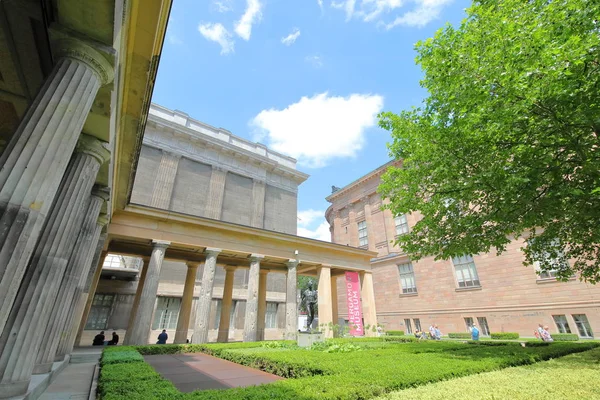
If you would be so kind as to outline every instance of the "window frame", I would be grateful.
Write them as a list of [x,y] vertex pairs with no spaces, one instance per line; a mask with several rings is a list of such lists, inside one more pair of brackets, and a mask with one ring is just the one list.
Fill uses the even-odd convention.
[[[571,333],[571,328],[570,328],[566,314],[558,314],[556,315],[552,315],[553,320],[557,329],[559,333],[563,334],[564,333]],[[562,317],[563,321],[565,322],[557,320]]]
[[[406,234],[410,232],[409,225],[407,219],[407,215],[405,214],[400,214],[402,215],[395,216],[394,219],[395,228],[396,236],[398,236]],[[401,228],[401,230],[399,233],[399,228]]]
[[[457,285],[459,289],[477,288],[481,287],[481,283],[480,279],[478,275],[477,268],[472,255],[462,255],[464,256],[453,257],[451,261],[453,266],[455,278]],[[468,281],[464,273],[464,271],[468,271]],[[459,269],[462,280],[462,282],[459,278]]]
[[411,321],[411,319],[410,318],[406,318],[404,319],[405,329],[405,334],[412,334],[413,332]]
[[[571,314],[572,317],[578,332],[580,338],[594,339],[593,333],[587,317],[586,314]],[[578,321],[577,317],[584,317],[582,318],[586,321]],[[584,334],[582,334],[582,327],[583,329]]]
[[[111,316],[116,294],[112,293],[96,293],[94,296],[87,321],[86,320],[85,330],[104,330],[108,328],[108,323]],[[101,316],[104,316],[104,322],[102,325],[99,321]]]
[[413,318],[413,321],[415,328],[416,331],[422,332],[422,326],[421,328],[420,318]]
[[[277,323],[277,319],[278,303],[276,302],[268,302],[266,303],[265,314],[265,329],[274,329],[278,328]],[[274,307],[274,312],[273,310]]]
[[[181,297],[169,296],[156,296],[156,306],[154,316],[152,323],[152,330],[171,330],[176,329],[181,309]],[[161,308],[161,303],[166,303],[166,308]]]
[[[418,289],[417,289],[415,273],[413,264],[409,261],[410,262],[397,264],[397,269],[399,276],[399,282],[402,295],[411,294],[418,294]],[[408,280],[412,280],[412,287],[404,287],[404,280]],[[401,269],[403,267],[409,267],[410,271],[406,272],[402,272]]]
[[477,324],[478,324],[481,335],[486,336],[490,336],[490,331],[486,316],[482,316],[484,317],[477,317]]
[[362,220],[357,222],[358,232],[358,237],[359,247],[368,246],[368,237],[367,224],[366,220]]
[[[467,332],[471,332],[471,328],[472,328],[474,322],[474,318],[472,317],[464,317],[463,316],[466,327]],[[469,322],[470,320],[470,324]]]

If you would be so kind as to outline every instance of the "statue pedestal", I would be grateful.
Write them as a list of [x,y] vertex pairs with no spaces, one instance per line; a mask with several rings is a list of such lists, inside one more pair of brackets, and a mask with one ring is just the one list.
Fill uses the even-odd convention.
[[297,345],[300,347],[308,347],[312,346],[313,343],[320,342],[324,341],[324,334],[319,332],[320,333],[307,333],[299,332],[297,336]]

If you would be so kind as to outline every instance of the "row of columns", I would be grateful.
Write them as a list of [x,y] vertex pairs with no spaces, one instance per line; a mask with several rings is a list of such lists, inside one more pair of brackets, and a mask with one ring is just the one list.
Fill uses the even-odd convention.
[[80,295],[88,290],[88,277],[106,219],[99,213],[108,196],[107,188],[93,187],[101,165],[108,161],[110,154],[101,141],[81,132],[99,88],[112,81],[113,70],[106,58],[88,44],[71,39],[63,39],[55,45],[57,62],[17,129],[0,158],[0,399],[25,394],[33,372],[40,373],[49,372],[55,359],[70,353],[76,332],[74,314],[82,309]]

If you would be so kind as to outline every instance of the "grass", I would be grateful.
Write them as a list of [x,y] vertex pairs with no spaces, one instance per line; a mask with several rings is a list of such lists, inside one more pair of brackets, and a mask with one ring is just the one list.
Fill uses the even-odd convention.
[[509,368],[499,371],[490,372],[427,385],[416,388],[393,392],[378,398],[378,400],[426,400],[435,399],[462,400],[466,398],[477,400],[499,400],[510,399],[519,400],[560,398],[570,400],[595,399],[600,397],[600,347],[596,349],[526,366]]
[[[319,351],[295,348],[291,342],[266,346],[256,343],[157,346],[121,347],[107,349],[104,354],[99,387],[100,398],[106,400],[166,398],[226,400],[233,399],[287,399],[292,398],[300,400],[325,399],[344,399],[352,400],[367,399],[393,391],[503,368],[528,364],[594,348],[598,343],[557,343],[536,347],[523,347],[518,343],[498,342],[494,345],[426,341],[406,343],[385,342],[376,338],[360,340],[334,340],[332,345]],[[170,354],[186,352],[203,352],[292,379],[284,380],[261,386],[236,389],[202,391],[186,394],[179,393],[170,382],[164,380],[136,355],[136,350],[143,354]]]

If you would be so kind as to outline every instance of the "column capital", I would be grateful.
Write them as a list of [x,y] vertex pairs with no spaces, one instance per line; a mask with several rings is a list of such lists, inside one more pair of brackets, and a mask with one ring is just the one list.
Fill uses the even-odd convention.
[[213,256],[215,257],[222,252],[222,249],[216,248],[209,248],[207,247],[204,252],[208,256]]
[[258,254],[252,254],[248,256],[250,262],[260,262],[264,257],[264,255]]
[[69,37],[65,37],[56,41],[53,46],[55,54],[60,58],[71,58],[84,63],[92,69],[99,77],[103,86],[113,81],[114,77],[114,69],[108,60],[101,53],[82,41]]
[[105,202],[109,200],[110,198],[110,190],[108,187],[99,185],[95,185],[92,190],[92,196],[98,197],[102,199]]
[[216,165],[212,165],[212,170],[215,170],[221,172],[228,172],[228,171],[225,167]]
[[300,263],[299,260],[294,259],[290,259],[285,263],[288,269],[297,267],[299,264]]
[[109,220],[108,215],[105,213],[101,213],[98,218],[96,223],[98,227],[103,227],[108,224]]
[[237,266],[227,265],[223,267],[225,271],[233,271],[237,270],[238,267]]
[[170,241],[154,240],[152,241],[152,245],[154,249],[158,248],[162,248],[165,249],[169,247],[171,243]]
[[270,272],[271,272],[270,270],[266,269],[260,269],[259,272],[259,274],[261,274],[265,275],[269,273]]
[[193,268],[191,269],[198,268],[201,263],[200,262],[192,261],[186,261],[186,266],[189,268]]
[[110,152],[104,147],[103,142],[92,136],[85,134],[81,134],[77,143],[75,151],[81,153],[87,154],[96,158],[102,166],[110,157]]

